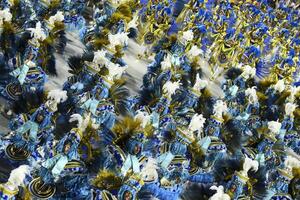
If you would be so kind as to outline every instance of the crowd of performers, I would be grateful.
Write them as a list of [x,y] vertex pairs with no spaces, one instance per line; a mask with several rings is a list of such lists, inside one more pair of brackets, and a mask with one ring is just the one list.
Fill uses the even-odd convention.
[[[299,71],[300,45],[300,5],[298,1],[247,0],[243,1],[233,0],[107,0],[101,1],[81,0],[0,0],[0,85],[2,117],[9,119],[8,131],[1,130],[0,145],[0,199],[77,199],[114,200],[157,199],[162,200],[181,199],[185,200],[192,199],[228,200],[232,199],[283,200],[300,199],[300,75]],[[61,88],[49,90],[45,87],[49,78],[57,75],[56,54],[64,54],[68,32],[75,33],[85,46],[84,54],[68,57],[69,76]],[[151,60],[143,77],[139,93],[133,95],[128,88],[125,76],[129,63],[123,58],[132,40],[145,48],[138,56],[139,60]]]

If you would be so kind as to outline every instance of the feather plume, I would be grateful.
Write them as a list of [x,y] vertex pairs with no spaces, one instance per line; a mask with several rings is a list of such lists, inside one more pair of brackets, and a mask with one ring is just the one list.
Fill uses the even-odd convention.
[[29,175],[30,173],[30,166],[26,165],[22,165],[17,168],[11,171],[10,176],[7,183],[4,185],[6,185],[13,188],[13,189],[17,189],[20,186],[24,186],[24,182],[26,175]]
[[71,56],[68,60],[68,64],[70,68],[69,73],[76,75],[77,75],[82,71],[83,67],[83,62],[81,58],[81,56]]
[[141,131],[142,131],[141,125],[141,121],[137,119],[135,119],[131,117],[124,117],[124,118],[116,123],[112,129],[115,135],[116,133],[117,138],[115,141],[116,144],[121,146],[125,146],[125,143],[128,139]]
[[224,193],[224,188],[221,184],[221,186],[211,186],[210,188],[211,190],[215,190],[217,192],[214,195],[209,198],[209,200],[230,200],[230,196],[228,194]]
[[120,177],[118,176],[113,172],[106,170],[100,170],[95,178],[92,180],[92,184],[96,187],[102,190],[110,190],[108,191],[119,189],[122,185],[122,181]]
[[39,107],[44,101],[46,99],[45,95],[43,91],[37,91],[33,92],[26,92],[22,94],[22,95],[17,101],[13,102],[12,109],[14,113],[18,114],[22,113],[26,113],[30,112],[35,109]]
[[119,82],[115,82],[109,89],[109,93],[111,98],[111,100],[117,113],[124,115],[128,114],[129,112],[129,105],[128,101],[129,95],[129,91],[126,87],[125,89],[124,82],[123,84]]
[[82,126],[83,124],[83,117],[79,114],[72,114],[70,117],[69,122],[71,123],[72,122],[76,122],[77,120],[77,126],[78,128]]

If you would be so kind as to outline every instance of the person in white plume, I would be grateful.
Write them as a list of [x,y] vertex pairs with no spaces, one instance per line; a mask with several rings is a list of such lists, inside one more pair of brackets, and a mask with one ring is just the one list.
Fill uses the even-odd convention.
[[[268,131],[262,133],[264,138],[258,145],[258,148],[259,152],[256,157],[256,160],[258,160],[260,164],[264,164],[268,166],[269,165],[273,165],[274,163],[272,160],[272,158],[276,156],[272,149],[272,148],[274,144],[277,140],[277,136],[279,135],[282,125],[280,122],[276,121],[269,121],[267,124]],[[266,163],[264,162],[267,161]]]
[[224,188],[221,184],[221,186],[212,186],[211,185],[210,190],[214,190],[217,192],[214,195],[209,198],[209,200],[230,200],[230,196],[224,192]]
[[249,180],[248,173],[251,170],[255,172],[258,170],[259,164],[256,160],[253,160],[249,158],[246,155],[243,165],[243,169],[237,172],[235,172],[229,183],[226,191],[227,191],[232,198],[233,199],[237,199],[242,195],[244,188],[248,181]]

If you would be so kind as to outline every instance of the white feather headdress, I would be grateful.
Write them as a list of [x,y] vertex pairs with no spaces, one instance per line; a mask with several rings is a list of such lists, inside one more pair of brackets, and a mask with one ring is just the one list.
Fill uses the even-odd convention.
[[256,86],[253,86],[253,87],[246,89],[245,94],[247,96],[248,96],[249,103],[254,104],[258,102],[258,98],[256,92]]
[[278,134],[281,128],[281,123],[277,121],[269,121],[268,124],[268,129],[274,134]]
[[0,25],[4,24],[2,23],[5,22],[11,22],[12,16],[12,14],[11,14],[9,9],[7,8],[8,9],[0,10]]
[[224,187],[222,185],[217,187],[218,186],[214,186],[214,185],[210,187],[210,190],[214,190],[217,192],[214,195],[209,198],[209,200],[230,200],[230,196],[224,192]]
[[35,39],[40,40],[42,41],[46,39],[47,36],[46,35],[43,29],[42,28],[40,21],[39,23],[38,21],[35,28],[28,28],[27,30],[31,32],[31,37],[32,35]]
[[180,81],[175,82],[169,81],[167,81],[163,86],[163,91],[167,93],[169,99],[170,98],[171,98],[172,95],[175,94],[175,91],[180,88]]

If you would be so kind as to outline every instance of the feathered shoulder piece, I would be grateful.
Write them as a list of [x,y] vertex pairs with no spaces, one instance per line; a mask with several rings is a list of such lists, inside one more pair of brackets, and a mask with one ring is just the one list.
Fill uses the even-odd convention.
[[116,136],[116,140],[115,138],[114,143],[120,146],[125,146],[126,141],[131,138],[135,136],[136,136],[143,131],[142,128],[142,123],[140,119],[135,119],[132,117],[127,117],[129,116],[125,117],[116,123],[112,129],[113,132]]
[[120,177],[118,176],[113,172],[106,170],[100,170],[97,175],[92,181],[92,183],[95,187],[100,189],[101,190],[106,190],[110,191],[119,189],[122,185],[122,181]]
[[202,166],[205,156],[204,152],[203,151],[199,145],[195,140],[193,143],[192,141],[192,143],[188,145],[188,150],[190,154],[191,158],[191,164],[192,166],[196,166],[198,167]]
[[300,108],[298,108],[300,107],[296,108],[294,112],[293,111],[294,117],[294,122],[296,127],[299,127],[300,125]]
[[4,52],[5,52],[9,54],[14,54],[15,50],[16,31],[16,29],[11,22],[12,15],[11,14],[9,11],[9,9],[4,9],[6,10],[0,10],[0,29],[1,27],[0,36],[0,47],[3,53]]
[[13,112],[17,114],[22,113],[27,113],[32,111],[39,107],[47,98],[43,91],[38,91],[34,92],[27,92],[22,95],[18,100],[13,103],[12,107]]
[[115,23],[121,20],[125,20],[128,23],[132,20],[133,16],[133,14],[129,3],[124,3],[120,5],[119,5],[117,9],[116,8],[116,12],[111,16],[110,22],[114,24]]
[[78,75],[82,70],[84,65],[83,60],[82,61],[81,56],[72,56],[68,59],[68,63],[70,70],[68,72],[74,75]]
[[266,171],[265,167],[259,166],[258,169],[253,171],[253,170],[248,172],[249,179],[248,186],[249,195],[253,197],[255,199],[262,199],[266,198],[267,194],[267,188],[266,179],[267,169]]
[[276,81],[272,79],[268,79],[266,78],[262,80],[257,83],[257,86],[259,90],[264,90],[264,91],[272,85],[276,83]]
[[229,181],[233,175],[234,175],[235,171],[239,171],[243,169],[243,159],[241,158],[224,158],[216,161],[213,171],[217,182],[224,181]]
[[109,89],[109,94],[112,102],[115,108],[115,111],[120,114],[125,115],[128,113],[129,113],[129,106],[128,108],[129,103],[128,101],[129,95],[129,91],[125,86],[125,80],[121,79],[117,79],[119,80],[114,80],[114,82]]
[[215,100],[208,88],[204,88],[202,92],[202,94],[199,98],[198,103],[198,108],[195,109],[197,113],[202,113],[205,118],[209,118],[210,116],[213,112],[213,106],[215,102]]
[[227,147],[229,151],[234,152],[242,148],[243,138],[242,125],[240,121],[232,119],[230,119],[224,123],[224,126],[222,126],[222,131],[221,129],[222,134],[222,138]]

